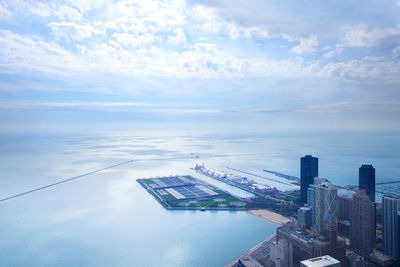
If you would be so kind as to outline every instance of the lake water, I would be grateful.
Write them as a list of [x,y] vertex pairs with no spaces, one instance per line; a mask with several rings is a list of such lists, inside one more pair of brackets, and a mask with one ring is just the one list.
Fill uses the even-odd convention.
[[[372,163],[377,169],[377,180],[388,180],[398,178],[399,168],[397,153],[399,146],[397,135],[386,135],[383,140],[378,135],[362,136],[330,136],[296,137],[292,135],[280,136],[246,136],[132,133],[128,134],[88,136],[0,135],[0,198],[6,197],[67,178],[132,159],[142,160],[99,172],[71,182],[0,203],[0,266],[221,266],[246,251],[272,234],[278,226],[243,212],[213,211],[167,211],[136,182],[137,178],[186,174],[205,180],[242,197],[247,197],[251,194],[195,173],[191,168],[197,163],[204,164],[208,167],[227,171],[226,166],[268,176],[261,169],[265,168],[297,176],[299,172],[299,158],[305,154],[312,154],[320,157],[320,176],[330,178],[333,182],[343,184],[357,183],[358,166],[365,163]],[[145,161],[149,159],[192,156],[199,155],[199,159]],[[264,153],[251,156],[219,157],[212,156],[242,153]],[[272,186],[280,185],[267,182]]]

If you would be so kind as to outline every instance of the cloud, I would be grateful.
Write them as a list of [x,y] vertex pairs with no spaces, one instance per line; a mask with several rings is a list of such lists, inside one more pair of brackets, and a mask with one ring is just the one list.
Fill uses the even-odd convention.
[[173,31],[174,35],[168,37],[168,41],[167,41],[169,44],[176,45],[186,44],[187,40],[185,34],[182,29],[178,28]]
[[366,101],[362,102],[358,101],[351,102],[337,102],[322,106],[310,106],[305,109],[312,110],[343,112],[348,112],[349,109],[356,110],[354,109],[362,110],[367,112],[380,111],[400,111],[400,101]]
[[84,25],[72,22],[52,22],[48,24],[56,38],[63,38],[67,40],[73,40],[71,41],[81,40],[90,37],[94,34],[102,33],[101,32],[101,30],[89,24]]
[[120,44],[124,45],[125,46],[137,47],[142,46],[148,46],[155,42],[155,37],[152,35],[147,33],[136,36],[132,34],[126,33],[113,33],[112,37]]
[[5,20],[11,17],[12,16],[10,11],[4,6],[1,3],[0,6],[0,21],[3,20]]
[[75,55],[71,52],[66,50],[58,44],[54,42],[46,42],[39,37],[22,35],[16,34],[6,30],[0,30],[0,72],[5,73],[13,73],[21,71],[38,71],[46,73],[59,74],[71,73],[78,71],[82,71],[86,69],[85,64]]
[[73,8],[68,6],[62,5],[58,10],[54,12],[56,16],[62,20],[65,20],[78,21],[82,19],[82,16],[80,12]]
[[356,27],[346,32],[344,37],[339,45],[345,47],[366,47],[366,48],[378,46],[386,42],[393,42],[399,44],[400,42],[400,24],[395,27],[381,28],[369,28],[364,25],[359,25]]
[[[339,30],[326,33],[311,27],[306,32],[301,31],[302,25],[315,20],[312,16],[298,20],[298,25],[286,25],[292,18],[282,18],[274,21],[277,16],[272,14],[274,10],[281,14],[292,14],[296,9],[284,7],[277,1],[273,1],[268,5],[258,0],[251,0],[247,10],[236,1],[201,2],[177,0],[117,1],[68,0],[63,2],[53,2],[49,3],[20,0],[3,6],[5,17],[12,15],[22,23],[31,23],[26,14],[34,14],[35,30],[30,33],[17,28],[3,29],[0,35],[0,73],[32,72],[57,73],[65,75],[73,75],[77,72],[95,72],[112,74],[153,76],[162,77],[213,79],[226,79],[264,77],[292,78],[297,77],[318,77],[343,79],[395,81],[395,76],[399,74],[397,64],[392,57],[398,55],[395,47],[379,52],[380,59],[372,63],[369,52],[363,48],[378,47],[387,42],[397,43],[400,26],[381,27],[359,24],[354,27],[347,25]],[[315,16],[321,17],[319,5],[313,7],[308,4],[304,7],[296,3],[296,8],[304,9],[303,17],[318,10]],[[346,47],[353,47],[361,49],[356,53],[346,53]],[[272,16],[253,14],[251,10],[265,11]],[[299,31],[295,34],[289,27],[296,27]],[[324,49],[327,47],[336,47],[336,51]]]
[[309,53],[315,52],[318,46],[319,45],[317,36],[315,35],[313,35],[308,38],[300,38],[299,41],[300,41],[299,45],[296,46],[291,49],[290,51],[298,54]]
[[400,82],[400,61],[393,59],[388,61],[386,58],[372,57],[365,57],[359,60],[354,60],[338,62],[332,62],[325,65],[318,73],[319,76],[327,78],[330,77],[334,78],[352,80],[359,81],[363,80],[365,82],[366,80],[371,81],[385,83],[396,83]]
[[329,51],[323,54],[322,57],[327,58],[332,58],[335,54],[336,53],[332,50],[330,51]]

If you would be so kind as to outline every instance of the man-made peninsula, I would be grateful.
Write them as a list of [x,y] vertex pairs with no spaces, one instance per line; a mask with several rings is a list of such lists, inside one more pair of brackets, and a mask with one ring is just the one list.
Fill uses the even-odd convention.
[[164,208],[169,209],[192,210],[246,210],[250,208],[250,204],[244,200],[205,182],[194,178],[190,176],[173,176],[169,177],[162,177],[143,179],[136,179]]

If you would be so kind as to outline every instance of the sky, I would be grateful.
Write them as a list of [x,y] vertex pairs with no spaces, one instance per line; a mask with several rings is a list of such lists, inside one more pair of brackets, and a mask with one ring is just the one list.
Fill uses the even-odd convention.
[[249,132],[327,130],[343,131],[347,130],[368,131],[381,130],[398,131],[400,127],[400,0],[334,1],[300,0],[278,1],[253,0],[241,1],[235,0],[203,1],[189,0],[141,1],[73,0],[58,1],[0,0],[0,132],[47,132],[100,131],[146,129],[169,130],[173,129],[245,131]]

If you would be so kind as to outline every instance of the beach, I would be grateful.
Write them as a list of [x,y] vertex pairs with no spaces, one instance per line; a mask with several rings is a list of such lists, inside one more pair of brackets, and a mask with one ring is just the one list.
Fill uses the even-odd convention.
[[255,210],[250,210],[247,212],[251,213],[251,214],[269,221],[277,224],[282,225],[290,221],[290,219],[283,216],[279,214],[269,210],[265,209],[259,209]]

